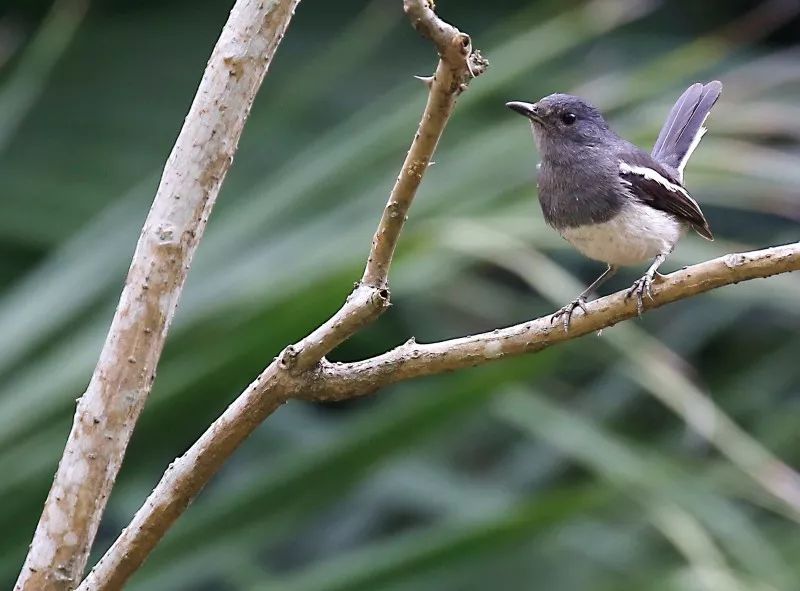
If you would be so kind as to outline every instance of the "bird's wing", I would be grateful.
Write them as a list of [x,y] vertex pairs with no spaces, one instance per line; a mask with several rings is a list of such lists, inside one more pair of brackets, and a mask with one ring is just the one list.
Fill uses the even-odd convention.
[[671,214],[690,225],[699,234],[710,241],[714,239],[707,221],[697,202],[693,199],[669,170],[662,166],[647,154],[641,151],[631,151],[619,154],[619,172],[621,180],[628,186],[633,196],[651,207]]

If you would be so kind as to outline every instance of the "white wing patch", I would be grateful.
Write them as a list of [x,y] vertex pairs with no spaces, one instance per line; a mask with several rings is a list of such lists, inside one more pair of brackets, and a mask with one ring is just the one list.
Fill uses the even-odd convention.
[[[623,174],[634,174],[658,183],[672,192],[678,193],[690,201],[699,212],[700,210],[699,205],[688,193],[684,188],[670,181],[657,171],[651,168],[644,166],[639,166],[631,165],[621,160],[619,161],[620,171]],[[694,147],[699,143],[699,139],[692,143]],[[697,137],[701,137],[703,133],[699,133]],[[690,148],[690,152],[695,148]]]

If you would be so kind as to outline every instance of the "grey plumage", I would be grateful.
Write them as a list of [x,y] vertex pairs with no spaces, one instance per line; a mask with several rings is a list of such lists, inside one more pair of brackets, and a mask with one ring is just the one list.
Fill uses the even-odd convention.
[[[581,98],[564,94],[549,95],[536,103],[510,102],[506,106],[529,118],[541,159],[538,178],[539,200],[545,220],[585,256],[608,263],[608,270],[589,289],[596,287],[615,272],[617,266],[636,264],[652,258],[653,262],[646,274],[634,284],[629,293],[636,293],[640,312],[643,296],[649,293],[658,268],[688,227],[707,239],[713,239],[709,225],[699,206],[683,186],[683,168],[705,132],[703,125],[711,109],[721,93],[722,85],[715,81],[707,84],[695,84],[684,92],[673,107],[659,135],[651,155],[619,136],[609,128],[598,109]],[[563,315],[566,330],[575,307],[583,307],[588,290],[553,316]]]
[[686,90],[676,102],[669,114],[661,130],[651,153],[656,160],[678,172],[678,177],[682,182],[682,172],[683,166],[705,131],[703,127],[705,120],[722,92],[722,84],[718,81],[713,81],[706,84],[695,83]]
[[[611,131],[599,111],[592,105],[577,97],[563,94],[553,94],[540,100],[536,105],[538,121],[533,124],[535,142],[542,156],[538,175],[539,199],[545,219],[551,226],[558,229],[608,221],[618,213],[624,202],[621,196],[623,189],[618,177],[618,165],[615,159],[603,157],[608,153],[625,147],[622,140]],[[577,118],[576,123],[571,125],[559,124],[558,116],[572,112]],[[598,179],[614,181],[598,184]]]

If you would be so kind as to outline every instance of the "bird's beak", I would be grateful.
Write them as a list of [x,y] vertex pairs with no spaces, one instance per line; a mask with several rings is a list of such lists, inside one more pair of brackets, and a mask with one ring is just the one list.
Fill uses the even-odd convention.
[[541,121],[541,118],[537,104],[517,101],[506,102],[506,106],[512,110],[534,121]]

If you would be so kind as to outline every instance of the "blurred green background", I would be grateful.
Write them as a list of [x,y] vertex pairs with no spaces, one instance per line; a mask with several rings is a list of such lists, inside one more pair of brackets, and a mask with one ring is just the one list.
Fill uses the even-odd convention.
[[[715,291],[542,353],[395,387],[369,398],[339,405],[288,404],[261,426],[197,500],[128,586],[133,590],[257,591],[452,590],[795,590],[800,588],[800,500],[771,453],[793,466],[800,462],[800,276],[784,276]],[[797,241],[800,215],[800,53],[796,2],[517,1],[438,0],[439,12],[470,34],[493,65],[462,97],[410,214],[391,279],[394,307],[375,324],[331,355],[341,361],[374,355],[413,336],[423,342],[488,330],[548,313],[573,297],[602,267],[580,257],[542,223],[534,188],[536,154],[527,126],[502,103],[562,91],[582,94],[603,109],[618,132],[649,147],[671,103],[691,81],[720,78],[726,88],[709,121],[710,132],[688,167],[686,180],[719,238],[711,244],[689,236],[664,267],[669,270],[731,251]],[[0,533],[0,587],[10,588],[22,561],[71,423],[74,404],[90,377],[159,175],[232,2],[95,0],[84,15],[82,0],[5,0],[0,11]],[[173,458],[181,453],[275,355],[337,309],[361,271],[371,236],[424,104],[425,88],[411,76],[432,72],[435,51],[407,25],[399,0],[303,0],[261,92],[188,280],[151,396],[134,437],[98,536],[98,552],[110,545]],[[642,272],[632,268],[608,287],[621,290]]]

